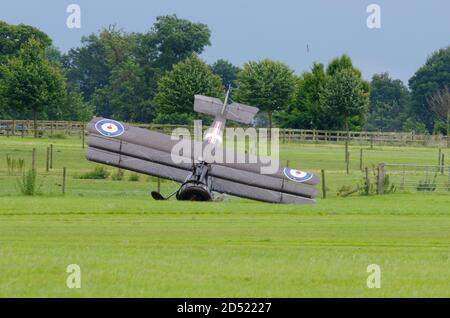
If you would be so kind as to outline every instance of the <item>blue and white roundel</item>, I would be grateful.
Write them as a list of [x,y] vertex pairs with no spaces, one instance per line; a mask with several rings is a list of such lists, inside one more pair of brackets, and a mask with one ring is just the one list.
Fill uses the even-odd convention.
[[308,181],[313,178],[313,175],[309,173],[293,169],[288,168],[284,168],[284,171],[283,171],[286,177],[291,180],[297,182],[304,182]]
[[96,130],[102,135],[108,137],[117,137],[123,134],[124,133],[124,129],[123,125],[119,122],[114,120],[108,119],[103,119],[99,121],[95,124],[95,126]]

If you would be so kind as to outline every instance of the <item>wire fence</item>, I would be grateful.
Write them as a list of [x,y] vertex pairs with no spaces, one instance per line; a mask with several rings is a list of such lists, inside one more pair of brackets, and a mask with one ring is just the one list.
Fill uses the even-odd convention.
[[398,191],[413,192],[413,191],[424,192],[450,192],[450,166],[438,165],[425,165],[403,164],[385,164],[384,167],[386,176],[389,180],[389,183],[394,184]]

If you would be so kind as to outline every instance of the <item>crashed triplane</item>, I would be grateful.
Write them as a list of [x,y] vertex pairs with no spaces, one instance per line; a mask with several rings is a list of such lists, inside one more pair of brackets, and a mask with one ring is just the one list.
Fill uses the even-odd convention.
[[[178,190],[165,198],[158,192],[152,192],[153,199],[164,200],[174,195],[179,200],[208,201],[212,199],[215,192],[266,202],[279,203],[305,204],[314,203],[317,192],[315,185],[319,183],[319,178],[313,174],[293,169],[281,167],[277,161],[277,169],[270,174],[262,174],[261,169],[266,161],[261,157],[227,151],[222,152],[228,157],[218,162],[209,160],[201,156],[196,156],[195,150],[173,156],[173,148],[177,142],[171,136],[157,132],[135,127],[110,119],[95,117],[88,125],[89,135],[87,139],[88,148],[87,159],[92,161],[174,181],[182,183]],[[247,124],[251,123],[259,108],[245,105],[230,101],[228,91],[223,102],[219,99],[200,95],[195,95],[194,111],[216,117],[201,143],[202,149],[209,146],[221,147],[226,121],[230,120]],[[243,155],[246,159],[244,163],[235,160],[238,155]]]

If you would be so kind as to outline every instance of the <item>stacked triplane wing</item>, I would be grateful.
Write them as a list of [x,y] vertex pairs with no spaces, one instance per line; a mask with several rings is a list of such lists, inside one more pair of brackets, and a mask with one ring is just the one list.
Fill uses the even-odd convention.
[[[193,156],[193,151],[186,155],[182,153],[174,157],[172,150],[177,141],[167,135],[157,132],[135,127],[109,119],[95,118],[87,126],[89,133],[87,140],[89,148],[86,156],[88,160],[174,181],[184,183],[192,173],[195,160]],[[270,175],[259,174],[262,164],[257,158],[256,163],[208,163],[208,181],[210,190],[235,196],[267,202],[303,204],[314,203],[317,191],[313,186],[319,182],[319,178],[311,174],[292,169],[280,167],[276,172]],[[224,162],[231,162],[225,158]],[[231,154],[236,157],[236,153]]]

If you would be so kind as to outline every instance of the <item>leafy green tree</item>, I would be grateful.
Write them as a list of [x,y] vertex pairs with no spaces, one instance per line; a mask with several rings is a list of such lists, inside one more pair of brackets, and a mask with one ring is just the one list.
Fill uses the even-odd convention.
[[[343,117],[335,116],[335,109],[328,107],[326,97],[328,88],[328,98],[330,91],[329,83],[331,79],[335,78],[334,83],[336,82],[336,76],[340,79],[342,71],[347,71],[353,74],[354,78],[363,95],[369,95],[370,88],[369,83],[362,79],[361,71],[354,67],[351,58],[346,55],[342,56],[334,59],[325,68],[323,64],[317,63],[313,64],[311,71],[303,73],[300,78],[296,81],[294,98],[289,104],[286,109],[276,113],[275,118],[280,127],[292,128],[329,129],[340,129],[345,126]],[[363,122],[365,114],[362,113],[357,116],[353,116],[349,118],[349,127],[352,129],[360,129]]]
[[324,100],[327,113],[333,116],[336,130],[344,128],[348,132],[352,124],[356,125],[360,124],[361,118],[366,114],[369,104],[369,95],[366,91],[362,80],[350,69],[342,69],[329,78],[324,93]]
[[403,125],[403,131],[407,132],[411,132],[413,131],[418,134],[423,134],[427,132],[427,128],[425,124],[422,122],[414,118],[410,117],[409,119],[408,117]]
[[144,98],[146,86],[144,81],[143,72],[137,63],[130,59],[113,68],[111,76],[109,90],[109,95],[110,105],[115,118],[126,121],[140,122],[149,121],[153,116],[153,108],[150,101]]
[[174,65],[172,71],[159,79],[157,93],[154,101],[156,106],[157,114],[156,123],[161,121],[168,122],[167,117],[173,115],[173,123],[178,123],[181,118],[185,122],[187,118],[194,118],[193,104],[195,94],[201,94],[216,97],[223,97],[224,91],[220,77],[214,74],[206,63],[195,54],[185,60]]
[[[104,29],[98,34],[92,34],[82,39],[82,47],[70,50],[63,58],[63,64],[67,71],[67,75],[70,87],[79,87],[86,101],[95,106],[95,113],[106,117],[112,116],[144,122],[152,121],[155,113],[153,100],[155,96],[159,78],[172,68],[173,64],[183,60],[193,53],[201,53],[205,46],[209,45],[210,32],[206,25],[192,22],[171,15],[158,17],[152,29],[145,33],[127,33],[119,30],[114,26]],[[134,77],[138,82],[124,81],[124,88],[119,88],[119,79],[124,77],[129,78]],[[136,113],[127,113],[123,111],[131,106],[131,102],[140,101],[133,108]],[[118,105],[124,103],[123,107]]]
[[[438,119],[435,125],[435,130],[443,126],[445,127],[447,138],[447,147],[450,147],[450,91],[447,85],[443,88],[435,92],[428,100],[429,106],[430,104],[431,109],[436,115]],[[443,122],[445,125],[442,125]]]
[[109,76],[106,80],[105,85],[95,88],[94,95],[104,97],[101,99],[96,99],[96,101],[103,101],[104,105],[98,105],[97,109],[103,109],[107,112],[101,112],[100,115],[106,115],[110,113],[115,119],[130,121],[144,121],[147,119],[138,117],[147,110],[140,108],[144,106],[143,101],[145,94],[145,89],[139,89],[143,84],[141,79],[142,75],[134,60],[133,54],[136,44],[136,35],[127,33],[118,29],[114,26],[110,26],[108,29],[104,29],[100,32],[99,37],[107,67]]
[[103,88],[97,88],[94,93],[90,101],[88,101],[88,102],[94,110],[94,114],[99,116],[108,117],[112,117],[113,113],[110,101],[110,90],[108,85],[107,87]]
[[347,69],[351,70],[354,74],[361,82],[362,88],[365,93],[369,94],[370,90],[370,83],[362,79],[362,74],[360,70],[353,65],[351,58],[348,55],[344,54],[341,56],[333,59],[329,63],[327,67],[326,72],[328,76],[333,76],[343,70]]
[[127,33],[120,29],[117,29],[115,25],[111,25],[108,29],[104,29],[100,32],[99,37],[104,50],[105,58],[111,70],[116,66],[128,61],[129,59],[133,57],[133,53],[137,44],[137,35],[133,33]]
[[[50,48],[52,42],[48,35],[34,27],[22,24],[16,25],[12,25],[2,21],[0,21],[0,65],[5,64],[8,60],[10,58],[18,55],[21,48],[29,39],[34,39],[40,43],[45,48]],[[0,95],[0,118],[26,118],[27,114],[16,109],[11,109],[4,96]],[[0,78],[3,77],[1,69],[0,70]]]
[[147,48],[147,59],[156,67],[165,70],[170,70],[174,64],[187,58],[193,53],[199,54],[203,52],[204,48],[210,44],[210,31],[206,24],[194,23],[188,20],[178,18],[176,15],[158,16],[151,31],[144,35],[142,44]]
[[82,93],[79,89],[74,89],[68,91],[63,101],[61,108],[61,112],[57,118],[61,120],[76,121],[81,121],[86,122],[90,120],[94,114],[94,109],[89,103],[85,102]]
[[327,67],[326,72],[329,76],[333,76],[337,73],[345,69],[350,69],[354,72],[357,77],[361,78],[361,71],[355,68],[351,59],[348,55],[344,54],[342,56],[332,59],[329,63]]
[[238,75],[236,82],[237,88],[234,97],[241,102],[249,104],[260,108],[261,111],[267,112],[268,116],[269,128],[272,128],[272,114],[277,111],[286,109],[294,93],[295,77],[292,70],[286,65],[280,62],[273,61],[268,59],[257,62],[253,61],[245,64],[242,71]]
[[21,47],[18,55],[9,58],[5,64],[1,66],[1,72],[3,76],[0,83],[0,90],[7,104],[19,110],[32,111],[34,122],[34,130],[35,138],[37,135],[37,121],[38,115],[43,113],[47,107],[57,107],[63,102],[66,92],[66,88],[65,79],[62,70],[48,61],[46,57],[43,44],[32,38]]
[[[210,45],[210,31],[206,25],[179,18],[175,15],[159,16],[156,22],[149,32],[136,34],[136,44],[133,55],[143,72],[144,80],[147,86],[144,98],[147,102],[147,108],[153,108],[148,110],[147,114],[154,114],[155,112],[152,100],[154,99],[157,89],[159,79],[167,72],[171,70],[174,65],[191,56],[193,53],[198,54],[202,53],[205,47]],[[153,115],[149,118],[153,119]]]
[[411,90],[412,98],[412,112],[418,120],[426,123],[428,130],[431,131],[436,115],[432,110],[428,99],[437,91],[448,85],[450,87],[450,47],[447,47],[434,52],[427,60],[425,64],[417,70],[413,77],[409,81],[409,86]]
[[5,23],[7,22],[0,21],[0,64],[6,62],[7,58],[14,55],[18,54],[23,44],[27,43],[30,39],[34,39],[41,44],[43,48],[51,46],[52,42],[48,35],[34,27],[27,25],[22,24],[16,25],[12,25]]
[[[0,118],[7,119],[9,119],[9,116],[5,100],[2,94],[1,93],[1,86],[0,89]],[[0,81],[1,83],[1,79]]]
[[330,122],[334,122],[337,126],[335,127],[339,129],[345,128],[347,135],[345,146],[345,156],[347,175],[349,172],[349,155],[348,148],[349,140],[350,122],[357,122],[360,124],[366,113],[369,105],[369,95],[366,91],[365,85],[359,76],[350,68],[343,68],[335,73],[329,78],[324,94],[324,101],[330,117]]
[[71,86],[79,87],[85,99],[90,101],[94,94],[95,90],[105,88],[109,83],[109,78],[111,73],[111,69],[108,61],[105,47],[100,36],[93,34],[81,39],[82,47],[70,49],[67,54],[63,56],[63,64],[66,70],[68,82]]
[[211,66],[212,70],[216,75],[220,76],[222,80],[222,84],[226,87],[232,86],[234,89],[235,85],[235,81],[240,70],[241,70],[239,67],[235,66],[231,63],[223,59],[219,59]]
[[382,73],[373,75],[371,83],[370,104],[367,125],[367,130],[397,131],[401,130],[410,110],[410,93],[408,89],[401,80],[394,80],[390,78],[388,73]]
[[280,127],[286,128],[321,129],[326,129],[328,118],[325,116],[322,97],[326,86],[328,76],[325,72],[324,65],[319,63],[314,63],[311,72],[304,72],[300,78],[296,80],[294,97],[293,102],[289,104],[286,110],[276,113],[275,118]]
[[[120,106],[117,104],[125,100],[129,102],[144,98],[145,94],[144,90],[140,91],[141,96],[130,96],[124,97],[125,86],[131,83],[123,82],[124,88],[119,87],[117,84],[120,78],[128,77],[119,75],[122,71],[124,66],[133,59],[133,53],[137,44],[136,34],[130,34],[118,29],[113,25],[108,28],[104,28],[98,35],[92,34],[88,37],[82,38],[82,47],[70,50],[68,54],[63,57],[63,62],[66,67],[70,86],[73,88],[79,87],[86,101],[96,105],[94,108],[97,114],[107,117],[113,115],[119,119],[129,120],[136,117],[131,112],[125,117],[123,110],[128,106],[124,105]],[[113,114],[115,108],[118,114]],[[144,117],[139,119],[143,121]],[[139,109],[137,105],[135,109]]]
[[[331,90],[338,87],[337,83],[341,80],[349,80],[351,76],[352,81],[359,91],[361,100],[365,100],[369,98],[370,92],[370,85],[367,81],[363,80],[361,71],[354,66],[350,57],[345,54],[332,60],[331,60],[327,67],[326,72],[328,77],[327,88],[323,95],[324,97],[324,114],[327,118],[325,129],[340,129],[344,128],[353,129],[361,129],[364,123],[367,110],[369,104],[365,104],[366,110],[360,109],[360,111],[356,111],[357,115],[347,116],[339,112],[337,116],[334,107],[329,107],[330,100],[326,99],[331,97]],[[351,103],[342,107],[341,111],[345,112],[344,109],[350,110],[352,108]],[[358,110],[358,102],[352,107]],[[357,98],[353,101],[356,102]]]
[[52,45],[45,48],[45,54],[47,58],[50,63],[55,64],[62,67],[63,65],[63,55],[60,50],[56,47]]

